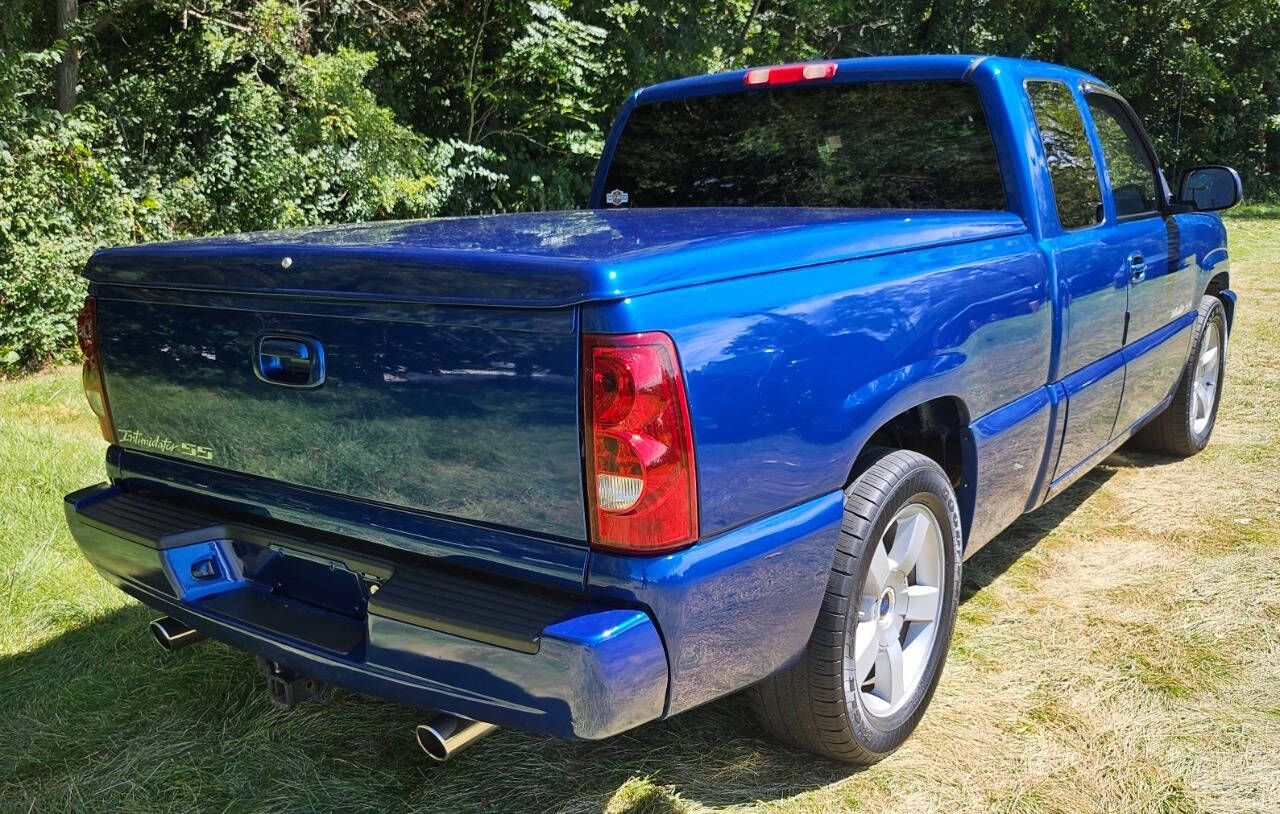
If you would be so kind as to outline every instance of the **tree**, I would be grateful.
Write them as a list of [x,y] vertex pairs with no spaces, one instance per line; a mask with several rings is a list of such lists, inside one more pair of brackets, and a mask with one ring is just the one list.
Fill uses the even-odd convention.
[[57,30],[57,39],[66,43],[57,69],[55,87],[56,109],[63,114],[70,113],[76,102],[80,55],[78,46],[72,37],[73,27],[79,16],[79,0],[54,0]]

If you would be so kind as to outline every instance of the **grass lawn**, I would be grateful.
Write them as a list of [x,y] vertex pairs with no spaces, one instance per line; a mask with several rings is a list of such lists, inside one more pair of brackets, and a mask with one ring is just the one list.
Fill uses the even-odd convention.
[[898,754],[864,772],[784,749],[759,738],[746,705],[731,698],[602,743],[578,744],[502,731],[444,766],[431,764],[412,742],[420,711],[344,692],[328,706],[304,705],[288,713],[271,709],[251,657],[212,642],[165,656],[145,632],[153,613],[106,585],[83,560],[63,525],[61,495],[102,478],[102,445],[81,393],[77,371],[65,370],[0,384],[0,812],[93,811],[403,811],[692,812],[724,808],[796,812],[912,810],[1083,811],[1263,811],[1280,807],[1280,298],[1280,212],[1255,212],[1232,218],[1232,284],[1241,295],[1224,398],[1213,443],[1202,455],[1180,462],[1119,453],[1044,509],[1024,518],[965,565],[966,593],[947,670],[923,725]]

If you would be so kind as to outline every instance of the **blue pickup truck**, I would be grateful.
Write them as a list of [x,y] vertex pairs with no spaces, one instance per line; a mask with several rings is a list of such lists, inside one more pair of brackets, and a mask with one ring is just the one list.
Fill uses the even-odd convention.
[[956,618],[963,562],[1016,518],[1051,499],[1125,441],[1172,456],[1205,447],[1215,422],[1234,307],[1223,223],[1215,211],[1240,201],[1240,179],[1226,166],[1191,167],[1171,192],[1135,112],[1101,80],[1059,66],[1001,58],[938,56],[840,60],[733,71],[648,86],[627,99],[607,140],[588,209],[304,229],[102,250],[87,265],[90,293],[77,328],[86,359],[83,385],[107,442],[107,481],[66,496],[66,516],[79,546],[103,577],[162,614],[150,631],[169,650],[209,637],[256,655],[273,700],[284,707],[344,687],[434,710],[416,732],[423,749],[441,760],[499,726],[597,740],[746,689],[767,732],[833,759],[869,764],[892,752],[919,722],[939,680]]

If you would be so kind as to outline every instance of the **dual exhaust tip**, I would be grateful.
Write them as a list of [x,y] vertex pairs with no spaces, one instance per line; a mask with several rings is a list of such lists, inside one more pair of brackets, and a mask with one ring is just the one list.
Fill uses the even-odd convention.
[[467,719],[447,713],[440,713],[429,721],[417,726],[415,732],[418,745],[432,759],[441,762],[449,759],[482,738],[496,731],[499,727],[493,724]]
[[153,637],[160,647],[167,651],[174,651],[203,640],[205,635],[178,620],[171,617],[163,617],[150,623],[149,629]]
[[[419,747],[432,759],[441,762],[448,760],[458,753],[499,728],[493,724],[467,719],[447,713],[440,713],[427,722],[416,726],[415,735]],[[160,647],[171,652],[203,640],[205,635],[173,617],[163,617],[150,623],[149,630]]]

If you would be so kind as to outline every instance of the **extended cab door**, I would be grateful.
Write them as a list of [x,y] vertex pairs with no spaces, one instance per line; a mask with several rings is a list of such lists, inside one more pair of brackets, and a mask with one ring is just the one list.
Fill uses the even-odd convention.
[[1050,193],[1039,202],[1043,231],[1042,244],[1052,259],[1056,274],[1060,337],[1055,379],[1063,385],[1067,398],[1066,418],[1061,447],[1052,479],[1057,480],[1102,448],[1112,437],[1124,387],[1125,368],[1122,354],[1127,306],[1129,244],[1126,238],[1108,227],[1101,186],[1101,176],[1082,111],[1083,99],[1064,81],[1032,79],[1024,83],[1039,137],[1044,162],[1040,182]]
[[1165,192],[1150,145],[1130,107],[1108,89],[1085,87],[1085,97],[1100,150],[1104,169],[1107,227],[1125,244],[1128,279],[1128,315],[1124,353],[1126,368],[1124,392],[1113,432],[1119,435],[1157,406],[1173,390],[1188,353],[1195,291],[1195,275],[1189,264],[1181,261],[1176,221],[1165,213]]

